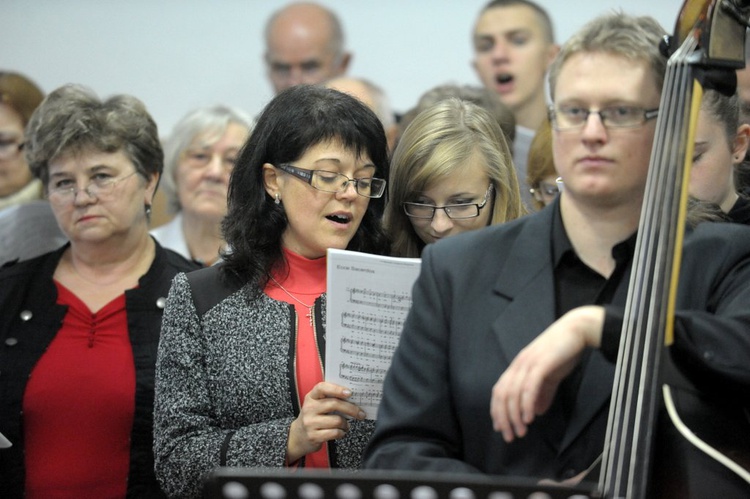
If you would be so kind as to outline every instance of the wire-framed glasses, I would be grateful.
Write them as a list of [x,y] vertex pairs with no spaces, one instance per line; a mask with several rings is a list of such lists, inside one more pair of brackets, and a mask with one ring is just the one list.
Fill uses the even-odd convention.
[[468,219],[478,217],[482,208],[484,208],[493,190],[493,185],[490,184],[481,203],[468,203],[454,204],[439,206],[419,203],[407,202],[402,203],[404,211],[408,217],[425,220],[431,220],[434,216],[436,210],[442,209],[450,219],[457,220]]
[[549,203],[560,191],[558,184],[554,182],[554,184],[542,181],[535,187],[529,189],[530,192],[536,200],[545,203]]
[[11,158],[15,156],[22,151],[25,145],[25,142],[12,139],[0,138],[0,160],[6,160]]
[[48,197],[51,202],[57,204],[65,204],[75,199],[79,192],[85,192],[88,197],[92,197],[98,199],[104,199],[110,197],[119,183],[135,175],[138,172],[134,171],[129,174],[119,177],[115,177],[103,172],[98,172],[93,175],[89,183],[83,189],[79,189],[75,180],[71,178],[63,178],[53,181],[48,189]]
[[549,118],[554,129],[560,131],[577,129],[583,127],[591,114],[596,114],[607,129],[619,128],[632,128],[637,127],[658,116],[658,108],[646,109],[642,107],[622,105],[606,107],[596,111],[573,105],[549,106]]
[[386,180],[372,177],[351,179],[345,175],[339,173],[322,170],[311,170],[299,168],[293,165],[284,163],[277,166],[280,169],[304,181],[316,189],[321,191],[333,193],[344,193],[352,182],[358,195],[370,198],[379,198],[383,195],[386,185]]

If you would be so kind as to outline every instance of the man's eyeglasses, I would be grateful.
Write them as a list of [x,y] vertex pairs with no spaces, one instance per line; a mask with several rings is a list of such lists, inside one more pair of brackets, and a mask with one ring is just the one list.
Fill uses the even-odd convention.
[[619,128],[630,128],[637,127],[658,116],[658,108],[650,109],[634,106],[612,106],[595,111],[576,106],[566,106],[557,107],[551,106],[549,110],[549,118],[554,129],[560,131],[577,129],[583,127],[592,113],[598,115],[603,125],[608,129]]
[[310,170],[299,168],[290,164],[278,164],[278,168],[304,181],[316,189],[324,192],[337,193],[342,193],[346,191],[350,183],[354,183],[355,190],[359,195],[370,198],[379,198],[383,195],[386,185],[386,180],[372,177],[351,179],[344,175],[339,173],[322,170]]
[[426,204],[407,202],[402,203],[405,212],[408,217],[418,219],[429,220],[433,219],[436,210],[442,209],[450,219],[457,220],[468,219],[478,217],[482,208],[486,205],[493,188],[492,184],[490,184],[481,203],[467,203],[438,206]]
[[113,193],[115,188],[120,182],[129,178],[138,173],[135,171],[127,175],[120,177],[114,177],[108,174],[99,172],[93,175],[88,185],[84,189],[79,189],[76,181],[71,178],[67,178],[56,180],[53,183],[48,189],[48,197],[51,203],[61,205],[66,204],[75,199],[79,192],[85,192],[89,198],[104,199],[109,198]]
[[0,160],[6,160],[16,156],[19,152],[23,150],[25,143],[14,139],[6,140],[8,139],[0,139]]

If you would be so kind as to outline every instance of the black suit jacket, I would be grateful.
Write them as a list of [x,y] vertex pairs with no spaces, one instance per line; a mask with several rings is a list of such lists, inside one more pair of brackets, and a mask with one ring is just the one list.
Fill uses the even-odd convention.
[[[492,386],[520,350],[556,320],[551,239],[553,207],[512,222],[453,237],[427,247],[423,254],[422,271],[414,287],[413,304],[386,380],[375,433],[365,455],[365,467],[463,472],[565,479],[587,468],[602,452],[614,367],[598,350],[589,352],[574,405],[566,410],[557,399],[546,415],[536,419],[525,437],[507,445],[492,428],[489,410]],[[703,367],[712,383],[719,382],[732,389],[735,395],[746,396],[750,383],[750,229],[731,224],[706,224],[686,238],[678,306],[691,311],[680,311],[675,332],[685,348],[680,357],[691,365],[710,348],[715,351],[711,362]],[[612,306],[624,306],[628,282],[626,275],[616,292]],[[728,348],[716,351],[721,343]]]

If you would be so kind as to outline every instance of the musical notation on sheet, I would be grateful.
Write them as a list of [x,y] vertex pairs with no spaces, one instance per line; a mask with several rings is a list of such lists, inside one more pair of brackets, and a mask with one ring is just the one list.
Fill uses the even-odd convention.
[[411,289],[419,273],[420,260],[378,256],[355,252],[330,249],[328,253],[326,357],[325,374],[327,380],[350,388],[353,394],[350,400],[360,406],[367,414],[369,419],[375,419],[382,394],[382,385],[398,342],[403,325],[411,305]]

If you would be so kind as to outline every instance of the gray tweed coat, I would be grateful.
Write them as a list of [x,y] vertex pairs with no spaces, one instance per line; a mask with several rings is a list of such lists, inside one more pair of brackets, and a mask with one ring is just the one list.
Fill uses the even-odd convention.
[[[164,315],[157,361],[154,425],[154,447],[157,478],[168,495],[183,498],[200,496],[203,480],[217,466],[248,467],[284,467],[289,425],[299,413],[301,400],[296,390],[293,363],[297,319],[292,305],[274,300],[249,285],[231,293],[201,315],[197,310],[186,274],[178,274],[172,283]],[[353,422],[345,439],[329,443],[329,457],[333,467],[355,469],[360,467],[362,452],[374,428],[374,421]],[[323,294],[315,303],[316,335],[322,348],[325,328],[325,298]],[[211,279],[220,278],[216,267],[200,271],[214,274]]]

